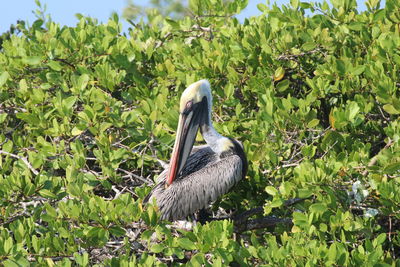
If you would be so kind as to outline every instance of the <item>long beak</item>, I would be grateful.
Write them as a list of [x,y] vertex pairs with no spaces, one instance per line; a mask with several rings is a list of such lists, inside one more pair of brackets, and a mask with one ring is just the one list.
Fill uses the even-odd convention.
[[172,184],[172,183],[177,176],[182,170],[191,152],[194,143],[201,119],[201,109],[195,109],[185,114],[180,114],[178,128],[170,163],[170,166],[166,182],[166,187]]

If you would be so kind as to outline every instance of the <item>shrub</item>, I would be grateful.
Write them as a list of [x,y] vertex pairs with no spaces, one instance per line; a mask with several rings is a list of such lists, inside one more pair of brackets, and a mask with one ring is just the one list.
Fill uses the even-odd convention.
[[[30,28],[22,21],[16,26],[21,33],[12,35],[1,44],[0,63],[0,259],[5,266],[34,264],[63,266],[103,264],[108,266],[186,264],[190,266],[240,264],[266,264],[286,266],[339,265],[399,265],[400,185],[399,115],[400,5],[396,0],[387,0],[384,9],[379,8],[378,1],[368,0],[368,11],[358,12],[353,0],[334,0],[331,5],[292,1],[290,6],[258,6],[263,14],[240,22],[233,16],[245,7],[246,1],[235,1],[228,5],[218,1],[191,1],[193,16],[175,20],[155,16],[145,23],[134,24],[127,34],[122,34],[119,17],[114,14],[106,24],[98,24],[94,18],[81,17],[76,27],[66,27],[50,21],[36,20]],[[212,207],[238,213],[261,206],[263,213],[257,219],[282,218],[276,226],[236,232],[232,220],[220,220],[193,226],[191,230],[183,230],[160,220],[155,207],[142,207],[142,201],[162,168],[157,165],[157,160],[168,160],[177,124],[179,95],[187,85],[202,78],[208,78],[213,87],[215,127],[222,134],[243,141],[249,162],[248,176]],[[284,201],[302,198],[291,205]]]

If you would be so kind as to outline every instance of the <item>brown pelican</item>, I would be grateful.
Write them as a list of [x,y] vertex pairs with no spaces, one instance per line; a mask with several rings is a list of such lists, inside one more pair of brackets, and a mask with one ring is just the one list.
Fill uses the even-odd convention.
[[[212,99],[210,85],[207,80],[201,80],[190,85],[182,94],[180,102],[180,114],[176,138],[169,166],[160,175],[158,179],[159,182],[146,198],[144,202],[152,202],[154,198],[161,213],[161,219],[173,221],[182,219],[205,207],[220,196],[224,194],[242,178],[247,174],[247,160],[242,145],[234,139],[222,136],[214,129],[211,119]],[[193,147],[194,142],[199,128],[207,145]]]

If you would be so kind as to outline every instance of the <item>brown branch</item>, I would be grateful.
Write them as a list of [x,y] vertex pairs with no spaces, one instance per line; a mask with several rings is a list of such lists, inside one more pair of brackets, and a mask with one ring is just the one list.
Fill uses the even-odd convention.
[[[299,166],[305,158],[297,158],[302,152],[301,150],[303,146],[316,144],[321,138],[327,134],[331,128],[330,126],[323,130],[315,130],[309,129],[305,132],[309,132],[313,133],[311,137],[303,140],[307,142],[296,142],[292,139],[300,133],[297,131],[284,131],[285,139],[286,143],[294,143],[293,150],[290,155],[288,160],[282,160],[283,165],[276,166],[274,169],[262,170],[262,174],[268,174],[279,170],[279,169]],[[322,158],[325,156],[336,143],[331,145],[321,157]],[[314,133],[318,133],[315,136],[314,137]]]
[[293,199],[286,200],[284,204],[284,208],[285,207],[291,206],[300,202],[308,198],[291,198]]
[[69,66],[74,69],[76,69],[76,68],[73,64],[69,62],[65,59],[59,58],[54,58],[54,61],[58,61],[63,63]]
[[[278,224],[288,224],[288,225],[292,224],[292,220],[288,218],[278,218],[274,216],[269,216],[248,220],[248,218],[254,215],[261,214],[264,212],[264,208],[262,207],[257,207],[237,215],[233,218],[234,224],[234,232],[239,233],[250,230],[259,229],[275,226]],[[291,206],[304,200],[306,200],[302,198],[295,198],[286,200],[283,206],[286,207]]]
[[166,33],[162,39],[163,40],[159,40],[156,42],[155,49],[156,49],[160,47],[172,36],[174,35],[170,32],[169,32],[167,33]]
[[[259,206],[259,207],[254,208],[246,211],[238,215],[234,216],[233,220],[237,221],[245,219],[247,219],[252,216],[257,214],[261,214],[264,212],[264,208],[263,206]],[[298,203],[306,199],[302,198],[291,198],[293,199],[286,200],[283,205],[284,207],[288,207]]]
[[257,214],[262,214],[264,212],[264,208],[263,206],[259,206],[259,207],[254,208],[246,211],[242,213],[237,215],[233,218],[235,222],[236,221],[241,221],[246,220],[250,217]]
[[[267,216],[259,218],[248,220],[249,217],[259,214],[261,214],[264,212],[264,208],[261,206],[245,211],[239,215],[233,216],[225,216],[214,218],[210,218],[205,221],[209,221],[232,220],[234,225],[234,233],[240,233],[246,231],[265,228],[270,227],[274,227],[279,224],[292,225],[292,220],[289,218],[280,218],[273,216]],[[180,229],[188,231],[192,230],[195,224],[191,222],[185,221],[174,221],[171,225],[167,226],[171,229]],[[283,207],[287,207],[296,204],[306,199],[304,198],[295,198],[284,201]],[[138,226],[134,226],[134,228],[139,228],[143,226],[139,225]]]
[[0,226],[8,225],[9,224],[23,217],[29,218],[28,217],[32,216],[32,214],[31,214],[26,211],[22,211],[19,213],[15,214],[10,218],[7,219],[9,220],[0,221]]
[[295,60],[300,57],[307,55],[315,54],[323,51],[319,47],[312,50],[306,52],[302,52],[298,54],[282,54],[277,57],[277,60]]
[[122,172],[126,174],[127,175],[122,176],[122,178],[127,178],[140,180],[142,182],[148,185],[153,185],[154,183],[152,181],[141,176],[140,176],[128,171],[121,168],[117,168],[117,170]]
[[234,14],[230,15],[231,14],[225,15],[210,14],[208,15],[195,15],[196,20],[198,18],[211,18],[209,17],[214,18],[233,18],[231,17],[235,15]]
[[267,216],[265,217],[249,220],[242,224],[239,224],[235,223],[234,226],[234,232],[236,233],[240,233],[246,231],[258,229],[261,229],[269,227],[274,227],[280,224],[290,225],[293,224],[292,220],[288,218],[279,218],[272,216]]
[[2,145],[5,144],[9,139],[6,137],[2,143],[0,143],[0,146],[4,146]]
[[10,156],[14,158],[20,159],[32,172],[33,174],[37,175],[40,173],[35,169],[34,169],[32,165],[30,163],[27,158],[14,154],[1,150],[0,149],[0,154],[2,154]]
[[35,262],[39,261],[35,258],[38,257],[47,259],[51,259],[53,261],[60,261],[64,259],[65,258],[69,258],[70,260],[74,260],[74,256],[72,255],[53,255],[55,256],[50,255],[36,254],[31,253],[29,254],[28,255],[28,261],[31,262]]
[[315,9],[316,10],[320,12],[325,16],[331,18],[329,19],[334,20],[338,22],[342,22],[340,20],[336,18],[332,15],[326,12],[320,8],[318,7],[314,7]]
[[390,118],[385,116],[384,112],[378,103],[378,106],[377,106],[381,114],[381,115],[385,121],[390,121]]
[[[388,142],[383,149],[378,152],[370,161],[367,166],[367,168],[370,167],[374,166],[377,163],[378,159],[378,155],[383,151],[393,145],[394,141],[393,140],[389,138],[389,140]],[[367,169],[363,171],[362,175],[365,176],[368,174],[368,170]]]
[[164,170],[168,168],[169,164],[162,160],[157,157],[157,151],[153,145],[154,142],[156,141],[154,136],[155,135],[151,134],[151,139],[148,143],[147,145],[150,149],[152,154],[152,158],[156,160]]

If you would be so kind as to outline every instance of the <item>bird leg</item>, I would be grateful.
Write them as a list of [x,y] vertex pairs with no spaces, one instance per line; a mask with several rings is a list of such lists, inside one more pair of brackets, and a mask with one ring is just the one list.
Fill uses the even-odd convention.
[[203,209],[200,210],[197,214],[197,220],[200,222],[198,223],[205,224],[207,222],[212,221],[212,219],[211,215],[207,210],[203,208]]

